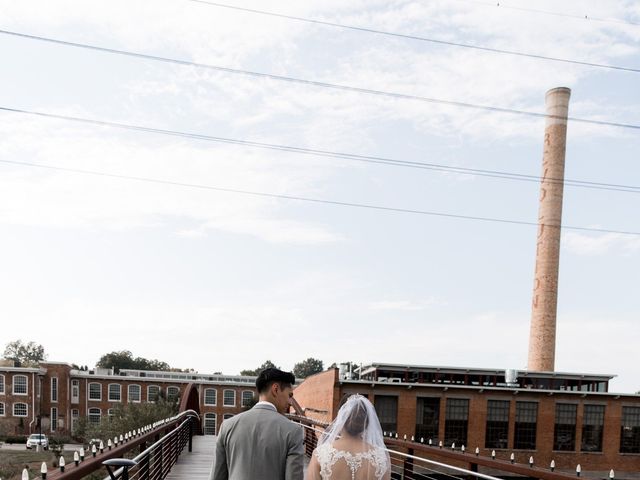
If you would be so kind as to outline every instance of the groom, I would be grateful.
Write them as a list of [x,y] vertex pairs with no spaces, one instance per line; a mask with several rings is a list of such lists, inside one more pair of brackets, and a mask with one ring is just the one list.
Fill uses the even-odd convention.
[[215,465],[212,480],[303,480],[303,433],[301,427],[288,420],[284,415],[288,411],[290,399],[293,394],[294,374],[274,368],[268,368],[260,373],[256,381],[256,385],[259,395],[259,401],[251,410],[244,412],[224,421],[219,431],[216,447]]

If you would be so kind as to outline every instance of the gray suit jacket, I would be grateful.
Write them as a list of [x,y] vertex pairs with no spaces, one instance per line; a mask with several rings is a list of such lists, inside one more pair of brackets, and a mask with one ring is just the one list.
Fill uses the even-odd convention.
[[256,405],[251,410],[244,412],[224,421],[219,431],[216,447],[215,465],[212,480],[303,480],[303,435],[302,428],[266,405]]

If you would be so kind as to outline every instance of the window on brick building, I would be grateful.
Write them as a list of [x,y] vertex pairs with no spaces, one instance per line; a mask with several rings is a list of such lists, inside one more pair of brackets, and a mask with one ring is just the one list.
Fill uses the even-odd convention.
[[167,387],[167,399],[170,401],[174,401],[178,400],[180,392],[180,391],[179,387],[174,386],[171,386]]
[[603,432],[605,405],[585,405],[584,408],[582,434],[581,451],[590,452],[602,452]]
[[155,402],[158,400],[160,393],[160,387],[155,385],[151,385],[147,387],[147,401],[150,402]]
[[55,432],[57,430],[58,418],[58,410],[55,406],[51,408],[50,419],[50,428],[51,432]]
[[140,385],[137,385],[133,384],[128,386],[128,402],[133,403],[139,403],[141,400],[141,389]]
[[554,450],[561,451],[575,451],[576,424],[577,405],[573,404],[556,403],[556,411],[554,433]]
[[519,449],[536,450],[536,438],[537,420],[538,404],[534,402],[516,401],[516,410],[514,436],[514,448]]
[[214,388],[207,388],[204,392],[204,404],[210,406],[215,406],[217,401],[217,390]]
[[206,413],[204,416],[203,425],[203,429],[204,435],[216,435],[216,422],[217,421],[215,413]]
[[1,374],[0,375],[0,394],[5,394],[5,376]]
[[236,402],[236,394],[235,390],[224,390],[223,393],[223,406],[231,406],[231,407],[235,406]]
[[119,384],[109,384],[108,387],[108,400],[114,402],[120,402],[121,400],[121,385]]
[[101,421],[101,410],[98,408],[90,408],[88,411],[88,422],[91,424],[95,425],[99,425]]
[[79,410],[77,409],[72,409],[71,412],[71,431],[74,432],[76,428],[79,417]]
[[487,417],[485,435],[485,448],[493,448],[506,449],[508,445],[509,413],[510,405],[510,400],[488,400],[487,405]]
[[74,403],[79,403],[79,398],[80,384],[79,380],[72,380],[71,383],[71,402]]
[[89,397],[88,395],[89,400],[99,401],[102,397],[102,385],[99,383],[89,383],[88,388],[89,386]]
[[5,404],[2,402],[0,402],[0,416],[5,416]]
[[389,433],[397,433],[397,422],[398,398],[394,396],[375,395],[374,400],[375,409],[379,419],[383,431]]
[[28,389],[28,381],[27,376],[23,375],[15,375],[13,378],[13,395],[27,395]]
[[620,448],[620,453],[640,453],[640,407],[626,406],[628,407],[622,407],[621,431]]
[[58,400],[58,378],[53,376],[50,380],[50,384],[51,390],[50,392],[51,402],[57,402]]
[[437,444],[438,440],[439,423],[440,405],[440,398],[418,398],[417,401],[416,424],[415,436],[417,440],[424,439],[425,443],[430,439]]
[[250,406],[254,398],[254,392],[250,391],[243,391],[242,394],[242,407],[245,407]]
[[235,415],[233,414],[224,414],[223,416],[223,420],[226,420],[231,418]]
[[445,426],[445,444],[449,446],[454,443],[458,446],[467,445],[468,416],[469,412],[469,399],[461,399],[449,398],[446,403]]
[[13,406],[13,416],[18,417],[27,417],[28,415],[28,405],[25,403],[14,403]]

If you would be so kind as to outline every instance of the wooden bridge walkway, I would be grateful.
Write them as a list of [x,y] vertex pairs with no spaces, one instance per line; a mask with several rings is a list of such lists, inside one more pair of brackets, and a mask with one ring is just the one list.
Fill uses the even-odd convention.
[[215,448],[216,436],[210,435],[201,436],[196,434],[193,438],[192,452],[189,452],[187,446],[182,452],[177,463],[172,468],[169,474],[166,478],[168,480],[182,480],[186,479],[193,480],[208,480],[215,456]]
[[[182,480],[186,479],[193,480],[209,480],[211,471],[215,457],[215,445],[217,436],[210,435],[200,436],[198,435],[193,437],[193,441],[192,452],[188,452],[188,447],[186,447],[181,454],[178,461],[172,468],[165,480]],[[305,457],[305,462],[304,469],[306,475],[306,470],[308,463],[308,458]]]

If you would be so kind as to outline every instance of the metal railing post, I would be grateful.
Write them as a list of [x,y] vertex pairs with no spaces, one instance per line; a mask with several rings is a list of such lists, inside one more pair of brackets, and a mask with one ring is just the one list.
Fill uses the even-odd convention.
[[139,470],[140,474],[139,478],[142,480],[148,480],[150,477],[150,458],[148,454],[141,459],[140,464],[140,468]]
[[158,462],[159,464],[160,478],[164,478],[164,466],[163,455],[164,443],[160,445]]
[[[401,478],[413,478],[413,468],[414,462],[413,458],[409,457],[405,457],[403,464],[403,477]],[[410,448],[409,447],[407,454],[410,455],[414,455],[414,450]]]
[[189,423],[189,429],[188,448],[188,452],[192,452],[192,448],[193,432],[194,428],[193,424],[194,422],[193,418],[190,418]]

